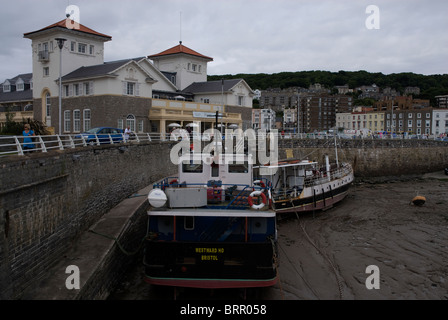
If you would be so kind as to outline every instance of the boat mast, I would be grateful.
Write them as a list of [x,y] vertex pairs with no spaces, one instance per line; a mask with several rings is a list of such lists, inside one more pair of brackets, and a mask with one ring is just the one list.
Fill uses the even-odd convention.
[[337,146],[336,135],[334,135],[335,149],[335,154],[336,164],[338,168],[339,166],[338,161],[338,157]]

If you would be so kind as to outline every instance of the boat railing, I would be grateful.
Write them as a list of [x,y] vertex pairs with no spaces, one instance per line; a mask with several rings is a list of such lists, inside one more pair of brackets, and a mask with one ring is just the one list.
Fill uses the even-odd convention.
[[250,207],[247,199],[252,191],[260,191],[267,194],[267,199],[269,196],[268,187],[264,183],[260,185],[254,184],[250,185],[246,184],[225,184],[220,181],[212,180],[208,181],[205,183],[188,183],[179,181],[177,177],[167,177],[158,183],[153,185],[153,188],[157,188],[164,190],[167,188],[176,188],[203,187],[212,190],[219,188],[224,192],[224,197],[225,201],[214,203],[209,203],[203,208],[214,209],[220,209],[224,210],[231,209],[249,209]]
[[304,181],[305,187],[310,187],[324,183],[334,179],[340,179],[345,177],[352,173],[352,170],[349,164],[342,164],[341,166],[335,169],[330,170],[329,175],[328,175],[327,171],[317,171],[311,176],[307,177],[306,176]]

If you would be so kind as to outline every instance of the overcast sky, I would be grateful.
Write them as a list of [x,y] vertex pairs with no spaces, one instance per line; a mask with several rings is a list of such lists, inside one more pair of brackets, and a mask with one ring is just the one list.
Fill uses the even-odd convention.
[[[208,66],[208,75],[247,73],[274,73],[289,71],[325,70],[335,72],[340,70],[351,71],[363,70],[387,74],[405,72],[425,74],[448,74],[448,0],[133,0],[129,1],[117,0],[0,0],[0,81],[31,71],[31,40],[23,38],[24,33],[40,29],[63,19],[68,5],[77,5],[80,11],[80,23],[96,31],[112,36],[112,41],[105,44],[105,61],[151,55],[175,46],[181,39],[184,45],[214,59]],[[379,10],[379,15],[374,11],[365,12],[369,5],[375,5]]]

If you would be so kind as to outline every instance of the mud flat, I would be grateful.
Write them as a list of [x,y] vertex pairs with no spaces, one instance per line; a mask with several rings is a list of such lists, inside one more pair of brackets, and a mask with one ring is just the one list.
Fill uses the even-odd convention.
[[[327,211],[291,218],[279,223],[279,236],[280,282],[264,295],[264,299],[304,300],[334,299],[395,299],[399,300],[406,299],[424,300],[435,299],[448,299],[448,177],[441,172],[406,181],[394,180],[394,182],[364,183],[353,185],[347,198],[337,206]],[[366,273],[366,268],[371,265],[377,266],[379,271],[379,289],[367,289],[366,282],[372,272]],[[426,202],[422,207],[414,206],[410,201],[417,195],[426,196]]]
[[[431,300],[448,300],[448,176],[438,172],[420,177],[387,179],[358,183],[352,186],[346,199],[335,207],[327,211],[300,215],[298,219],[294,216],[280,221],[278,227],[279,249],[279,269],[280,281],[273,287],[264,289],[257,295],[257,299],[270,300]],[[165,288],[155,288],[143,282],[143,266],[138,264],[109,299],[134,300],[173,299],[172,291]],[[212,295],[199,291],[189,291],[187,295],[188,299],[241,299],[241,294],[230,291],[216,292]],[[379,271],[379,289],[368,289],[365,283],[372,274],[366,272],[366,268],[372,265],[377,266]],[[426,203],[422,206],[413,206],[411,200],[417,195],[426,196]]]

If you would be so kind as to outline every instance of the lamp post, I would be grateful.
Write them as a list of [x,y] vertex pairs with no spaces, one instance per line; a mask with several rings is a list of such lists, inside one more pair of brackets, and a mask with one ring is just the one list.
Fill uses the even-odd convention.
[[62,80],[61,82],[62,74],[62,50],[64,43],[67,40],[63,38],[56,38],[57,43],[60,50],[60,56],[59,75],[59,119],[58,117],[59,123],[59,129],[58,134],[60,135],[62,132],[61,124],[61,120],[62,114],[61,116],[62,100]]

